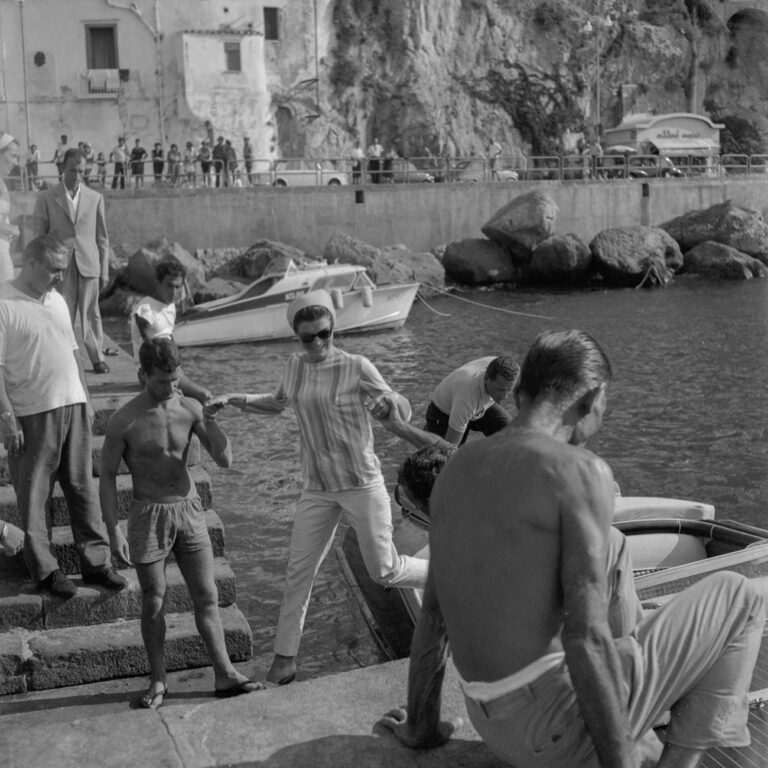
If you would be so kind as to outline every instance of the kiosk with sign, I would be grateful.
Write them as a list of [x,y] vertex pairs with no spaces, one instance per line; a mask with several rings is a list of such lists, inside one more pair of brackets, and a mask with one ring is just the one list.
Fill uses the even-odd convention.
[[629,116],[617,127],[604,131],[606,153],[613,147],[626,147],[633,154],[632,163],[640,165],[646,162],[662,165],[669,164],[684,169],[686,173],[701,174],[713,174],[718,166],[717,159],[720,153],[720,130],[724,128],[723,124],[715,123],[706,116],[689,113],[672,113],[663,115],[638,114]]

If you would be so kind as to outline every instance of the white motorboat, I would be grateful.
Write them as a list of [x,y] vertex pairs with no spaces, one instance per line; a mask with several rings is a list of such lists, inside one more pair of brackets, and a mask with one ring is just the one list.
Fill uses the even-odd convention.
[[315,262],[299,266],[291,260],[284,262],[273,260],[262,276],[235,295],[197,305],[185,313],[176,324],[173,336],[177,344],[183,347],[287,339],[294,336],[286,320],[286,306],[298,296],[311,290],[324,289],[331,295],[337,314],[335,332],[352,332],[400,327],[406,322],[420,283],[376,285],[367,274],[364,267],[350,264]]

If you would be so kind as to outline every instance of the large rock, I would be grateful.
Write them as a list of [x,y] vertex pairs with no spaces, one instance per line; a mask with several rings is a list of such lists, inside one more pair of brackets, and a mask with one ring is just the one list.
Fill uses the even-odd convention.
[[688,251],[700,244],[709,241],[717,242],[729,246],[758,259],[768,265],[768,225],[759,211],[740,207],[728,200],[703,210],[692,211],[659,225],[677,241],[683,251]]
[[381,250],[342,232],[336,232],[331,237],[323,250],[322,255],[329,263],[339,262],[344,263],[349,263],[366,267],[366,269],[372,269],[381,257]]
[[466,285],[483,285],[500,282],[517,281],[519,274],[508,251],[498,243],[491,240],[477,239],[467,239],[447,245],[443,257],[443,266],[447,275],[455,282]]
[[482,234],[508,249],[512,255],[516,266],[520,267],[529,264],[534,249],[541,242],[554,234],[558,209],[554,200],[549,194],[536,191],[515,198],[497,211],[481,228]]
[[252,281],[259,279],[264,273],[269,264],[277,270],[286,268],[291,260],[300,265],[308,260],[303,252],[294,247],[278,242],[263,239],[258,241],[249,247],[247,251],[240,257],[238,268],[236,273]]
[[711,241],[707,241],[696,246],[684,254],[684,268],[686,273],[692,273],[707,277],[726,279],[738,279],[765,278],[768,274],[768,268],[759,260],[727,245]]
[[119,278],[119,283],[124,287],[137,293],[145,295],[154,293],[157,283],[155,275],[155,267],[161,261],[175,260],[183,265],[187,274],[186,278],[188,287],[193,294],[205,285],[205,272],[203,266],[188,252],[179,243],[171,243],[164,240],[149,245],[140,249],[129,258],[127,266]]
[[241,275],[240,267],[243,248],[215,248],[213,249],[196,249],[194,253],[195,259],[201,263],[205,271],[206,276],[209,278],[219,275]]
[[571,284],[583,282],[588,279],[592,271],[592,256],[589,246],[574,234],[554,235],[538,244],[533,252],[530,263],[524,270],[524,277],[526,281],[534,282]]
[[379,264],[374,267],[379,274],[377,283],[421,282],[420,293],[429,293],[429,288],[443,289],[445,281],[445,270],[440,262],[432,252],[413,252],[403,245],[395,245],[382,250]]
[[665,284],[671,280],[673,273],[682,267],[683,260],[680,248],[672,237],[662,229],[642,226],[633,226],[603,230],[590,243],[595,268],[603,277],[607,284],[616,286],[659,285]]
[[241,291],[246,287],[245,283],[232,280],[228,280],[218,277],[214,277],[207,281],[201,289],[194,293],[193,298],[195,304],[201,303],[231,296],[236,294]]
[[136,305],[146,294],[134,292],[123,287],[117,287],[112,291],[108,297],[100,300],[99,305],[101,316],[129,316]]

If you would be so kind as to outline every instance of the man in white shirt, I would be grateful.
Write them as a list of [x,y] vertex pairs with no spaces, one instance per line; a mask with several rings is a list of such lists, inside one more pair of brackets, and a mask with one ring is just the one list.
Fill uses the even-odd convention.
[[519,366],[512,358],[488,356],[468,362],[448,375],[440,382],[432,393],[426,415],[425,431],[438,435],[453,445],[461,445],[467,440],[469,430],[480,431],[487,436],[498,431],[512,420],[501,404],[511,392],[519,375]]
[[[130,328],[134,361],[140,366],[139,351],[143,342],[158,338],[172,338],[176,316],[176,300],[182,290],[186,274],[183,264],[176,260],[167,259],[156,264],[155,271],[157,285],[154,296],[145,296],[133,308],[130,318]],[[181,372],[179,379],[179,389],[185,395],[193,398],[204,404],[212,397],[212,393],[206,388],[192,382]]]
[[62,281],[71,257],[69,248],[52,236],[43,236],[31,241],[24,250],[22,269],[16,279],[0,285],[0,422],[8,458],[9,471],[17,499],[25,535],[23,556],[31,577],[38,588],[64,598],[75,596],[77,588],[60,570],[51,544],[52,524],[48,510],[54,481],[59,483],[67,501],[74,541],[81,560],[82,582],[122,590],[128,582],[111,567],[109,546],[101,521],[100,509],[93,481],[91,434],[91,411],[87,399],[84,373],[65,300],[54,288]]

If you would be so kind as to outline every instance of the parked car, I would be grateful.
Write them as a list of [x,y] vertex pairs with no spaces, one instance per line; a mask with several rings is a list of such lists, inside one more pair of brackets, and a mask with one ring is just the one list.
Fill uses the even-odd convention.
[[498,168],[492,172],[486,161],[480,158],[471,158],[458,161],[450,167],[448,174],[449,181],[456,182],[512,181],[516,181],[519,177],[517,172],[513,170]]
[[321,186],[326,185],[333,186],[349,184],[349,173],[345,171],[340,171],[334,168],[332,162],[327,160],[321,161],[309,159],[282,159],[273,161],[272,176],[272,186]]
[[630,170],[641,170],[646,177],[658,177],[662,178],[673,177],[682,177],[686,174],[674,164],[671,159],[665,156],[637,156],[629,158],[629,164]]
[[395,183],[433,183],[436,177],[428,171],[420,169],[412,162],[401,159],[394,159],[392,162],[392,168],[388,173],[392,175],[387,178],[387,172],[384,173],[385,179],[390,180]]

